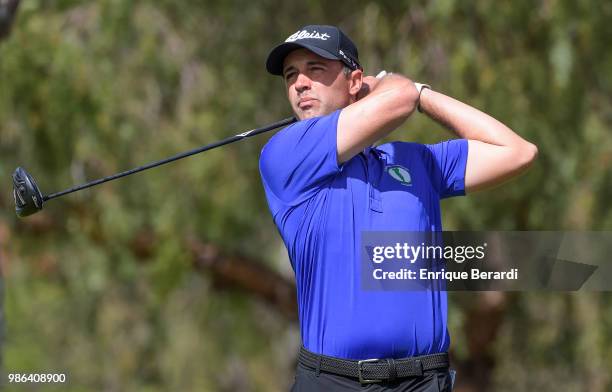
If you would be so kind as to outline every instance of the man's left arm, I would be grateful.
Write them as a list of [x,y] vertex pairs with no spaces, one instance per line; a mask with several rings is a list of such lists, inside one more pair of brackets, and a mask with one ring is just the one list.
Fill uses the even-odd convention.
[[505,125],[492,117],[464,103],[428,88],[424,88],[421,92],[419,105],[422,111],[434,120],[449,128],[461,138],[468,139],[468,156],[465,177],[465,192],[472,192],[492,187],[520,174],[525,171],[536,158],[538,151],[536,146],[522,138]]

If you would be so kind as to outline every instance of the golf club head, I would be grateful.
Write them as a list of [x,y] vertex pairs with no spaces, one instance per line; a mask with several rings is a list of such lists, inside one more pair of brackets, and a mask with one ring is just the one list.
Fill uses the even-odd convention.
[[42,209],[43,205],[43,196],[33,178],[21,167],[17,167],[13,174],[13,194],[15,201],[15,208],[16,214],[20,217],[25,217],[35,213]]

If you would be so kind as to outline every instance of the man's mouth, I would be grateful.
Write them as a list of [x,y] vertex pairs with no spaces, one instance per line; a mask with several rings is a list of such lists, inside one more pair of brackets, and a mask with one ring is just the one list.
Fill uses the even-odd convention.
[[305,110],[309,108],[313,105],[316,100],[314,98],[308,97],[303,97],[298,100],[298,104],[297,105],[299,109]]

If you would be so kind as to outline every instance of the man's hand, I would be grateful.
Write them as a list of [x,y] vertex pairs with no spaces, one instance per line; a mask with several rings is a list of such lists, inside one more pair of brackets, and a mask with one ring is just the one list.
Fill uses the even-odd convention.
[[360,100],[369,94],[378,84],[384,75],[380,77],[368,76],[364,76],[362,80],[362,86],[357,96],[357,100]]
[[363,77],[362,87],[357,96],[358,100],[342,110],[338,121],[337,138],[338,163],[346,162],[365,148],[371,145],[394,130],[406,120],[415,110],[418,99],[418,92],[413,82],[409,79],[398,74],[388,74],[381,78],[370,76]]
[[362,80],[362,86],[357,96],[357,100],[361,99],[368,95],[377,85],[384,76],[392,75],[384,70],[380,72],[375,76],[364,76]]

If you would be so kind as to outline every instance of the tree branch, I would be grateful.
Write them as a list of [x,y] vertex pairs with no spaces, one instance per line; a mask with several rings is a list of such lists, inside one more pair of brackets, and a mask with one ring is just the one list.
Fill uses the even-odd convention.
[[212,277],[216,287],[240,289],[266,302],[274,307],[290,321],[297,321],[297,309],[296,288],[294,282],[268,267],[262,262],[238,256],[223,255],[220,249],[215,245],[203,243],[196,239],[189,239],[187,244],[193,255],[193,265],[196,270],[209,273]]

